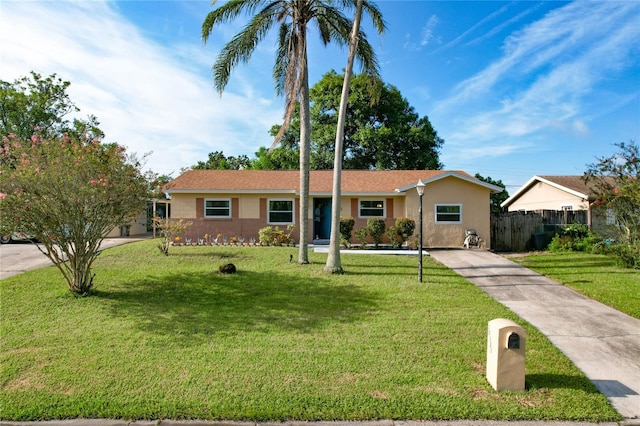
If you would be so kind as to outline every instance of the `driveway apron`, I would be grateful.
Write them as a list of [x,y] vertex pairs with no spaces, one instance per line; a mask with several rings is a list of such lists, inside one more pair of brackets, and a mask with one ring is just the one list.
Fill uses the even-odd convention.
[[546,335],[595,385],[608,399],[614,408],[627,419],[640,418],[640,320],[634,318],[584,296],[558,283],[491,252],[478,250],[429,250],[430,256],[479,287],[489,295]]

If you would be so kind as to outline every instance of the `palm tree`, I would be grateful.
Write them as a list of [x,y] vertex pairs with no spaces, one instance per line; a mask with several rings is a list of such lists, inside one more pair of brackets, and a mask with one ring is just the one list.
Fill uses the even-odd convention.
[[[213,67],[214,85],[221,95],[229,80],[232,69],[241,61],[247,63],[257,45],[275,25],[279,25],[278,46],[273,74],[277,94],[285,96],[285,110],[283,124],[271,147],[276,146],[289,127],[296,104],[300,104],[300,245],[298,263],[308,263],[309,166],[310,144],[309,88],[307,62],[307,25],[314,21],[324,44],[334,41],[342,45],[348,43],[352,22],[342,14],[338,7],[354,7],[354,0],[230,0],[208,14],[202,26],[202,36],[205,44],[215,26],[232,20],[243,14],[253,15],[247,25],[224,46]],[[366,72],[377,74],[377,63],[373,51],[364,34],[360,32],[360,43],[356,54]],[[375,27],[381,34],[385,27],[380,11],[375,5],[365,1],[363,7],[371,17]]]
[[344,133],[344,127],[350,83],[355,55],[358,43],[358,34],[360,30],[360,24],[362,12],[363,0],[357,0],[356,8],[352,32],[350,37],[349,52],[347,62],[347,67],[345,71],[338,116],[335,144],[332,197],[331,231],[329,251],[324,271],[336,274],[340,274],[344,272],[341,264],[340,253],[340,221],[341,179]]

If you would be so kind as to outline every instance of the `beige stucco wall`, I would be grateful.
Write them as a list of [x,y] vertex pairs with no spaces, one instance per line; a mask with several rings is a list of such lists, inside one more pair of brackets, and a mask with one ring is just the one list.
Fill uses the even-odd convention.
[[[479,235],[485,242],[485,247],[490,249],[490,190],[475,184],[453,177],[447,177],[428,184],[423,199],[424,228],[423,242],[425,247],[462,247],[466,229],[476,229]],[[177,194],[173,193],[171,203],[171,218],[196,218],[196,198],[238,198],[238,212],[234,212],[235,217],[256,221],[255,226],[261,227],[267,224],[260,224],[266,218],[260,218],[260,198],[297,199],[291,194],[217,194],[213,197],[207,193]],[[387,212],[387,226],[393,225],[396,217],[406,217],[414,219],[418,226],[418,197],[416,191],[412,189],[405,194],[395,196],[361,197],[341,196],[341,217],[354,217],[356,224],[354,230],[366,224],[366,218],[358,218],[357,211],[352,210],[360,199],[376,199],[393,200],[393,217]],[[435,204],[462,204],[462,223],[448,224],[435,222]],[[309,203],[309,221],[313,220],[313,198],[330,198],[330,196],[311,195]],[[297,208],[294,217],[295,224],[299,222]],[[227,222],[220,222],[220,227],[229,226]]]
[[508,207],[508,211],[516,211],[523,210],[527,211],[542,210],[563,210],[563,207],[570,206],[572,210],[588,210],[588,202],[576,196],[549,185],[543,182],[536,182],[529,190],[524,193]]
[[194,218],[197,216],[196,211],[196,198],[204,198],[202,199],[214,198],[227,199],[238,198],[238,212],[233,212],[235,217],[236,213],[239,219],[256,219],[260,218],[260,198],[273,199],[296,199],[292,194],[275,194],[271,195],[265,194],[219,194],[213,195],[205,193],[191,193],[189,194],[173,194],[171,201],[172,206],[171,214],[172,218]]
[[[129,236],[142,235],[147,234],[146,223],[146,213],[142,213],[133,221],[128,224],[129,228]],[[118,237],[123,236],[123,231],[120,227],[116,227],[106,236],[109,238],[114,237]]]
[[172,194],[171,199],[171,218],[196,218],[196,206],[195,199],[204,196],[204,194]]
[[[475,229],[480,237],[485,242],[484,248],[490,248],[490,190],[454,177],[449,177],[427,184],[423,198],[423,245],[427,247],[462,247],[466,235],[464,230]],[[462,223],[435,223],[435,208],[436,204],[462,204]],[[418,196],[415,190],[409,190],[406,196],[406,216],[415,219],[418,227]]]

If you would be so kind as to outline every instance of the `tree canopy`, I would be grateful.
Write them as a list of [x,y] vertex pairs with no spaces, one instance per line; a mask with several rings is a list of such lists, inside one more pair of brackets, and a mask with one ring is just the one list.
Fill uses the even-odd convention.
[[143,212],[149,192],[149,184],[140,170],[141,164],[135,157],[126,154],[124,148],[114,143],[102,144],[103,134],[93,116],[87,121],[74,120],[72,125],[65,117],[69,112],[78,110],[65,92],[70,84],[52,76],[42,79],[37,73],[32,73],[33,82],[26,77],[18,80],[13,84],[2,82],[0,109],[2,113],[2,148],[0,152],[0,222],[3,233],[21,232],[40,241],[37,248],[55,264],[67,282],[71,292],[85,295],[93,286],[91,267],[104,237],[113,229],[128,222],[136,215]]
[[478,173],[476,173],[475,177],[480,180],[503,188],[504,190],[499,193],[492,193],[490,196],[491,208],[491,212],[498,212],[502,211],[501,205],[505,200],[509,198],[509,194],[506,190],[506,187],[502,180],[493,180],[490,176],[484,177]]
[[210,169],[219,170],[236,170],[248,168],[250,163],[249,158],[245,155],[240,155],[236,157],[233,156],[225,157],[222,151],[216,151],[208,154],[208,158],[206,162],[200,161],[195,165],[190,168],[198,170]]
[[87,120],[81,120],[74,117],[71,121],[68,116],[80,110],[70,98],[67,92],[70,82],[62,80],[54,74],[44,78],[33,70],[29,76],[22,77],[12,82],[0,80],[0,135],[6,136],[13,134],[20,140],[27,140],[34,134],[60,137],[64,134],[79,136],[89,133],[93,137],[101,138],[103,134],[99,128],[99,124],[94,116],[89,116]]
[[[439,159],[439,152],[444,142],[438,135],[427,117],[420,117],[401,94],[397,88],[364,74],[359,74],[352,79],[347,108],[344,136],[344,157],[342,165],[344,169],[441,169],[443,166]],[[311,138],[310,169],[315,170],[333,169],[336,131],[343,77],[332,70],[310,89],[311,113]],[[284,133],[279,145],[272,149],[261,147],[249,161],[245,168],[272,170],[293,170],[299,168],[299,132],[300,120],[298,110],[295,110],[288,131]],[[235,157],[226,157],[220,152],[213,152],[208,155],[217,159],[213,162],[200,162],[191,168],[215,168],[219,165],[236,164]],[[274,137],[281,129],[281,125],[274,125],[269,132]],[[378,90],[371,91],[371,85],[379,85]],[[377,93],[377,99],[372,98],[372,93]]]
[[[348,99],[344,133],[344,146],[343,169],[441,169],[443,166],[439,159],[439,151],[444,142],[438,135],[427,117],[420,117],[397,88],[367,74],[357,74],[352,80]],[[333,169],[335,146],[335,132],[342,88],[343,76],[333,71],[329,71],[310,89],[311,113],[311,138],[310,169]],[[295,134],[289,132],[284,137],[290,141],[282,149],[292,149],[295,145]],[[371,86],[378,86],[377,98],[372,97]]]
[[3,230],[20,232],[34,237],[42,243],[37,248],[49,257],[62,273],[73,293],[86,294],[93,285],[91,266],[98,253],[101,241],[112,229],[125,223],[144,210],[148,188],[147,182],[138,170],[139,164],[129,164],[123,148],[115,144],[102,144],[95,140],[83,140],[66,137],[54,137],[42,138],[34,134],[27,144],[13,136],[4,137],[3,163],[0,167],[0,192],[2,198],[0,214]]

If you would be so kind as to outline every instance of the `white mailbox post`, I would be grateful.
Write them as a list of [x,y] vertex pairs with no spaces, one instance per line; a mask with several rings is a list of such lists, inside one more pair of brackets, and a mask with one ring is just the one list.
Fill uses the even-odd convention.
[[525,391],[525,361],[526,331],[516,323],[507,319],[500,318],[491,320],[488,325],[486,378],[496,391],[508,390],[515,391]]

